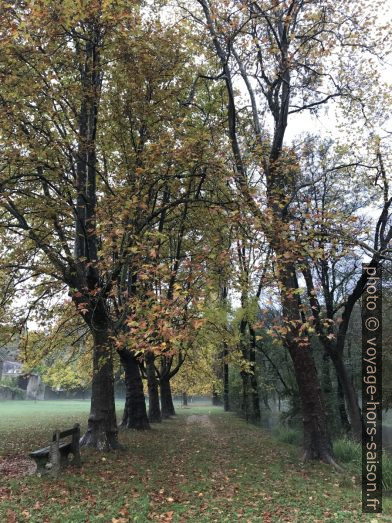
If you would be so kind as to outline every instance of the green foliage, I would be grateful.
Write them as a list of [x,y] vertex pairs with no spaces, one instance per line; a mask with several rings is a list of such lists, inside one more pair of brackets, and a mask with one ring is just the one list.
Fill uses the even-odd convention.
[[302,442],[302,435],[301,431],[296,429],[287,427],[279,426],[273,432],[274,437],[280,442],[298,446],[300,446]]
[[333,445],[333,449],[337,460],[343,463],[350,463],[354,465],[359,469],[361,465],[362,453],[361,446],[348,438],[344,437],[335,441]]
[[392,456],[389,454],[384,453],[383,458],[382,472],[383,480],[382,478],[383,484],[383,489],[388,491],[392,491]]
[[[345,464],[347,468],[358,475],[361,475],[362,461],[362,449],[361,445],[347,438],[341,438],[333,442],[333,448],[337,461]],[[392,457],[388,452],[383,452],[382,465],[382,479],[383,489],[388,491],[392,490]]]
[[0,391],[11,394],[12,399],[23,399],[25,396],[25,391],[17,386],[16,382],[17,381],[11,378],[2,378],[0,381]]
[[5,386],[12,388],[15,388],[16,384],[16,380],[12,378],[8,377],[2,377],[0,380],[0,385]]
[[[33,331],[29,332],[21,341],[22,350],[20,356],[23,362],[25,371],[30,372],[34,371],[40,374],[44,383],[52,387],[71,390],[81,387],[87,387],[91,381],[91,339],[86,335],[85,330],[75,320],[75,312],[70,322],[63,310],[61,320],[50,329]],[[69,313],[70,306],[65,311]]]

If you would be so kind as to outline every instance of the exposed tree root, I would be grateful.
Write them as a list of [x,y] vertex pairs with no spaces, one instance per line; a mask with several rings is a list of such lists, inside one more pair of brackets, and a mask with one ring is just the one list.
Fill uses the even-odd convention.
[[312,454],[310,450],[305,450],[302,458],[304,462],[315,461],[319,460],[333,467],[338,471],[340,472],[344,472],[344,470],[335,460],[332,454],[327,452],[324,452],[318,455],[316,455]]

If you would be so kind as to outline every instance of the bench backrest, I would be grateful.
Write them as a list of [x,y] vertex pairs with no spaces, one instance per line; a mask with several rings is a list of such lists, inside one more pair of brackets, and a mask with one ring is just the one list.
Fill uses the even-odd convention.
[[80,434],[80,426],[79,424],[75,424],[73,428],[63,431],[62,432],[56,431],[53,433],[53,437],[52,441],[60,440],[69,436],[75,436],[79,434]]

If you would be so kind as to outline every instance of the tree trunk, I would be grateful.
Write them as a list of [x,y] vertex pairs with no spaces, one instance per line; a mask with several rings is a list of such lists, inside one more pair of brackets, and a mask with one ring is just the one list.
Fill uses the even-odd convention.
[[93,373],[91,397],[91,407],[88,422],[88,427],[80,442],[81,446],[87,446],[103,451],[119,448],[114,395],[113,368],[113,362],[108,333],[107,328],[100,330],[93,330],[94,349],[93,350]]
[[355,441],[361,442],[362,436],[362,418],[357,396],[357,395],[341,356],[337,351],[332,351],[329,353],[336,371],[337,377],[342,387],[345,399],[349,419],[351,427],[351,433]]
[[[250,381],[250,376],[247,371],[241,370],[240,374],[242,382],[242,397],[241,410],[245,417],[247,422],[249,418],[249,403]],[[248,325],[247,321],[244,316],[240,323],[240,348],[242,356],[245,362],[249,362],[249,345],[248,340],[246,336],[247,325]],[[242,308],[246,303],[246,298],[242,294],[241,299]]]
[[260,405],[260,400],[258,390],[258,385],[256,377],[253,373],[250,377],[250,382],[252,398],[252,421],[258,422],[261,418]]
[[241,410],[247,421],[248,421],[249,417],[249,393],[248,395],[249,389],[249,376],[246,372],[242,371],[240,373],[242,381],[242,395]]
[[344,393],[342,385],[339,379],[337,377],[337,398],[338,408],[341,424],[342,430],[343,428],[344,433],[348,435],[351,431],[351,427],[347,415],[344,397]]
[[166,378],[161,376],[160,382],[161,402],[161,406],[162,418],[169,418],[175,415],[175,411],[172,396],[171,388],[170,384],[170,380]]
[[[328,336],[326,336],[320,323],[319,315],[320,313],[320,306],[315,296],[314,287],[311,272],[309,267],[302,270],[308,289],[308,297],[316,318],[316,324],[318,332],[326,354],[330,357],[334,365],[337,377],[343,391],[349,416],[351,427],[351,432],[354,439],[359,442],[362,438],[362,423],[361,412],[358,404],[356,391],[350,378],[342,357],[344,350],[347,331],[352,308],[355,302],[355,294],[351,294],[350,299],[350,306],[345,306],[342,317],[342,321],[339,326],[336,343],[332,343]],[[334,319],[333,304],[333,299],[329,289],[325,288],[324,293],[325,301],[327,305],[327,315],[330,320]],[[344,405],[340,402],[339,407],[343,425],[346,425],[344,418]]]
[[250,377],[250,382],[252,398],[252,420],[257,422],[261,420],[260,403],[258,384],[256,374],[256,347],[257,349],[256,333],[252,326],[248,324],[251,340],[251,344],[250,348],[249,359],[252,364],[252,368],[253,372]]
[[182,394],[182,403],[184,407],[188,406],[188,398],[187,393],[185,390]]
[[149,400],[148,419],[150,423],[158,423],[162,421],[159,399],[159,389],[158,382],[155,369],[154,360],[155,358],[153,353],[149,352],[145,355],[146,367],[146,371],[148,388]]
[[213,389],[212,396],[212,404],[215,406],[220,406],[222,403],[220,395],[214,390]]
[[119,351],[120,358],[125,372],[126,398],[123,417],[121,426],[126,428],[140,430],[148,430],[150,427],[147,415],[145,399],[142,379],[140,373],[139,364],[135,356],[130,352],[125,349]]
[[285,337],[285,343],[289,351],[292,360],[301,401],[303,421],[304,437],[303,443],[304,447],[304,459],[319,459],[336,466],[333,456],[331,443],[327,428],[324,403],[316,367],[309,342],[300,334],[300,327],[302,321],[299,295],[294,292],[299,288],[294,264],[289,262],[279,267],[281,290],[282,311],[287,327],[287,333]]
[[339,430],[339,426],[334,406],[335,404],[335,399],[333,387],[330,374],[330,359],[327,353],[323,352],[322,358],[321,369],[321,381],[322,391],[325,403],[326,409],[326,417],[328,426],[335,432]]
[[[224,407],[224,411],[227,411],[226,412],[230,410],[229,395],[229,369],[228,365],[226,361],[224,361],[223,368],[223,391]],[[227,354],[227,349],[226,347],[224,354],[225,357]]]
[[313,358],[310,353],[309,349],[300,348],[296,342],[287,345],[294,365],[296,379],[298,386],[301,400],[304,432],[304,459],[320,459],[329,463],[333,461],[332,456],[332,449],[330,439],[327,430],[325,414],[325,409],[315,365]]
[[[222,359],[223,363],[223,399],[224,411],[226,412],[230,410],[229,395],[229,372],[228,357],[229,353],[228,349],[228,345],[226,341],[223,341]],[[227,306],[228,288],[227,283],[222,285],[221,290],[221,304],[224,308],[227,316]]]

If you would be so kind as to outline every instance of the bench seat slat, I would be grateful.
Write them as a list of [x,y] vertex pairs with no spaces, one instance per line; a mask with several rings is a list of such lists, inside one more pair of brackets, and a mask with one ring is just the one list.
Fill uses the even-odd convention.
[[[50,450],[50,446],[45,448],[39,449],[35,451],[30,453],[30,457],[43,457],[47,455],[49,455]],[[72,447],[72,443],[60,443],[59,448],[60,451],[65,450]]]

